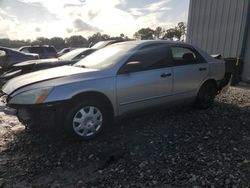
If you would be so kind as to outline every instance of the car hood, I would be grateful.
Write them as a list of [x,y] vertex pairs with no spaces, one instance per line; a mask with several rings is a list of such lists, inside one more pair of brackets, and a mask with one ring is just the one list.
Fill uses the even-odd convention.
[[2,91],[8,95],[14,92],[14,91],[23,87],[26,86],[41,82],[55,79],[73,75],[92,72],[96,72],[98,70],[92,69],[87,69],[78,67],[70,66],[63,66],[61,67],[48,69],[31,73],[26,74],[21,76],[19,76],[10,80],[3,86]]
[[26,67],[28,66],[32,66],[36,64],[42,64],[51,63],[58,62],[58,59],[56,58],[49,58],[51,59],[47,59],[33,60],[27,61],[15,64],[13,67],[20,68]]

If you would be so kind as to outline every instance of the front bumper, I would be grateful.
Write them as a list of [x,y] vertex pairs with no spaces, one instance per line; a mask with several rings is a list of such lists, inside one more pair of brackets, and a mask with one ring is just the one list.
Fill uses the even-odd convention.
[[2,101],[0,104],[0,112],[3,112],[8,115],[12,115],[17,117],[20,122],[24,125],[28,127],[40,127],[37,129],[42,130],[48,130],[52,128],[56,128],[56,125],[58,125],[62,124],[64,111],[69,103],[67,101],[63,101],[55,103],[50,104],[32,105],[14,105],[6,104],[8,103]]

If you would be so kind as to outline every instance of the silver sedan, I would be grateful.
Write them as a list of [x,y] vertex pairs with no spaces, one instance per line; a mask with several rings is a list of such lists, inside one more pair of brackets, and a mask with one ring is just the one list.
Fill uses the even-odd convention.
[[112,121],[115,118],[146,109],[154,107],[176,105],[185,102],[193,103],[200,108],[207,108],[211,106],[215,97],[225,84],[224,76],[225,74],[225,65],[224,61],[214,59],[203,51],[191,45],[179,42],[165,41],[157,40],[159,41],[133,41],[114,44],[98,51],[85,58],[73,66],[65,66],[27,74],[10,80],[2,89],[6,113],[17,115],[20,121],[31,129],[41,129],[47,126],[54,126],[60,130],[65,130],[70,134],[78,138],[85,140],[93,138],[105,129]]

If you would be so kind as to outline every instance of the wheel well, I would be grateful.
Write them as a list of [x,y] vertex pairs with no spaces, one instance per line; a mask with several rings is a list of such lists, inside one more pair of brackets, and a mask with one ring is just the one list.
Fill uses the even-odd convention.
[[212,83],[215,87],[217,91],[218,90],[218,86],[216,81],[213,79],[208,79],[210,80],[206,80],[202,85],[202,86],[208,83]]
[[74,101],[80,99],[80,100],[84,98],[90,99],[91,97],[91,99],[100,100],[107,108],[112,114],[113,117],[114,113],[114,109],[113,106],[111,102],[106,95],[102,94],[103,93],[92,91],[94,92],[86,92],[78,94],[72,97],[71,101]]

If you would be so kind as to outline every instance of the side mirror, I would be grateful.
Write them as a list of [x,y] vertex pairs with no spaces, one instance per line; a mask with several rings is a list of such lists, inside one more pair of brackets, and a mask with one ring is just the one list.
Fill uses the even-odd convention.
[[133,61],[135,62],[128,62],[123,69],[122,73],[128,73],[135,72],[142,69],[143,68],[143,64],[142,63],[138,61]]

